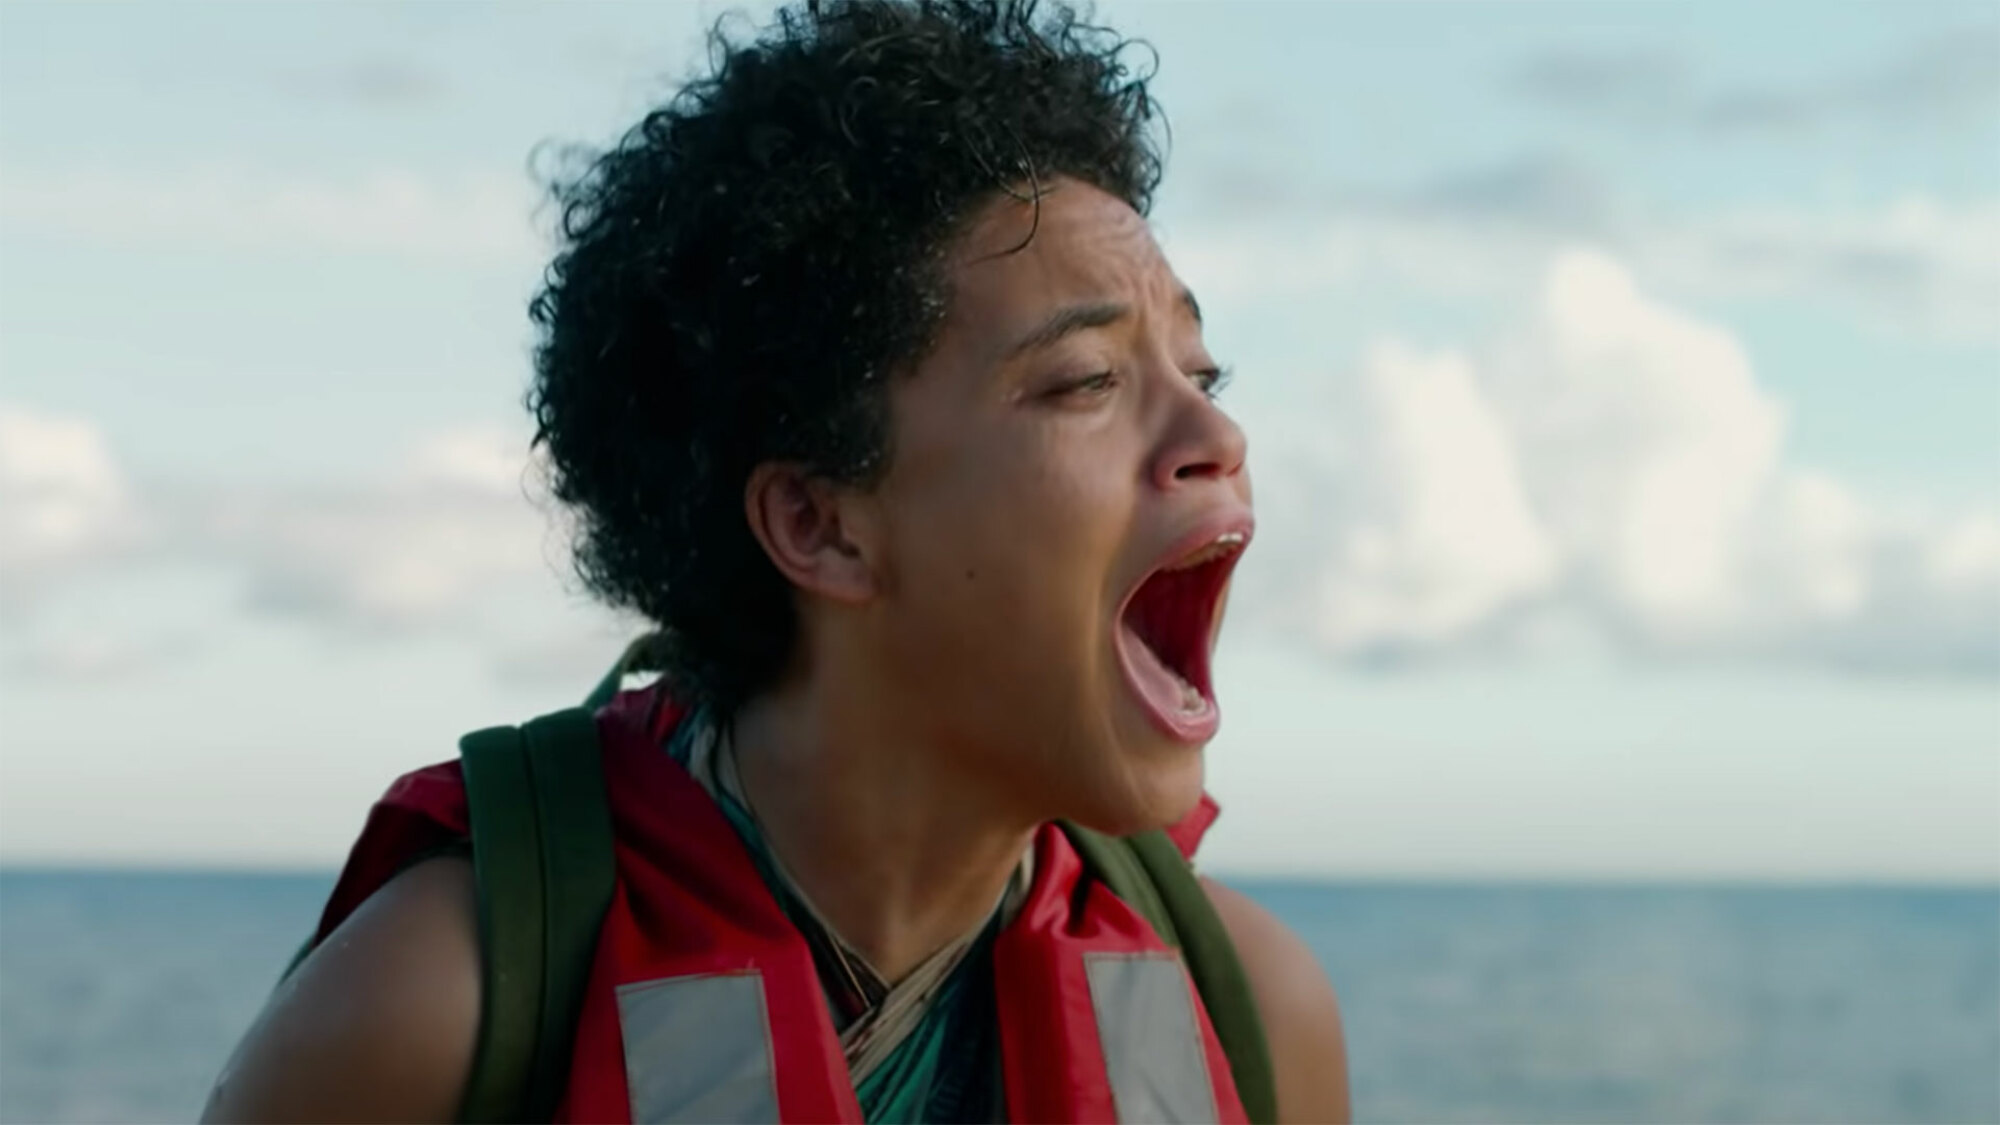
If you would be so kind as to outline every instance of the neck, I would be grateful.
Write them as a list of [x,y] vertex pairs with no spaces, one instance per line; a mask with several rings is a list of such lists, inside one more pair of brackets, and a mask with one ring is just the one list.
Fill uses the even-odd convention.
[[986,921],[1034,833],[1035,821],[994,803],[991,787],[961,767],[949,746],[934,745],[896,721],[911,709],[822,682],[783,686],[746,704],[734,717],[732,732],[741,782],[772,850],[827,922],[887,980],[894,983],[943,946]]

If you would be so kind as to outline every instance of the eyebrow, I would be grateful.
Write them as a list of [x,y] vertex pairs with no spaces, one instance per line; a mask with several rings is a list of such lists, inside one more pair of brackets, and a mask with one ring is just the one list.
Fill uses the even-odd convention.
[[[1007,351],[1007,358],[1012,359],[1032,351],[1047,347],[1079,331],[1111,325],[1131,314],[1130,306],[1114,302],[1097,302],[1070,306],[1060,309],[1012,345]],[[1190,290],[1182,289],[1180,300],[1199,326],[1202,322],[1201,309]]]

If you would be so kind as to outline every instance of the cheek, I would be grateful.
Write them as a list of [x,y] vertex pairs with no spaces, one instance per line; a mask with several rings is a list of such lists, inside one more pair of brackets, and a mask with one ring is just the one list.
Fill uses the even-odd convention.
[[895,591],[912,612],[946,630],[980,625],[990,646],[1003,645],[1002,636],[1019,637],[1044,650],[1062,634],[1095,630],[1106,613],[1106,591],[1130,518],[1130,505],[1120,500],[1116,475],[1084,463],[1045,443],[1023,442],[960,446],[950,458],[930,456],[911,466],[913,479],[897,499]]

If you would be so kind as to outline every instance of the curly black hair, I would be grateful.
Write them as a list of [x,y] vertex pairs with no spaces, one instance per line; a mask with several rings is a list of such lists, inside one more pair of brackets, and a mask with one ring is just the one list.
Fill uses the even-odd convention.
[[750,533],[742,495],[751,469],[766,461],[791,461],[828,480],[867,487],[889,464],[888,387],[930,348],[949,302],[942,252],[980,207],[1004,192],[1019,197],[1059,175],[1090,183],[1146,213],[1161,172],[1150,71],[1124,62],[1131,44],[1064,5],[1039,13],[1033,0],[836,0],[789,8],[749,41],[733,41],[720,22],[710,34],[709,68],[578,172],[553,184],[561,247],[530,310],[538,335],[528,406],[547,454],[551,489],[576,518],[574,566],[588,591],[657,625],[656,662],[679,695],[731,707],[774,681],[792,651],[797,627],[793,592]]

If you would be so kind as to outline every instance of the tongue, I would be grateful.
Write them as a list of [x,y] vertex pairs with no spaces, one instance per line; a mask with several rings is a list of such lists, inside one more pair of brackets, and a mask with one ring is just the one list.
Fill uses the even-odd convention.
[[1130,662],[1135,685],[1148,703],[1165,715],[1197,714],[1206,709],[1207,702],[1201,693],[1165,664],[1154,650],[1128,624],[1120,623],[1121,638],[1131,658]]

